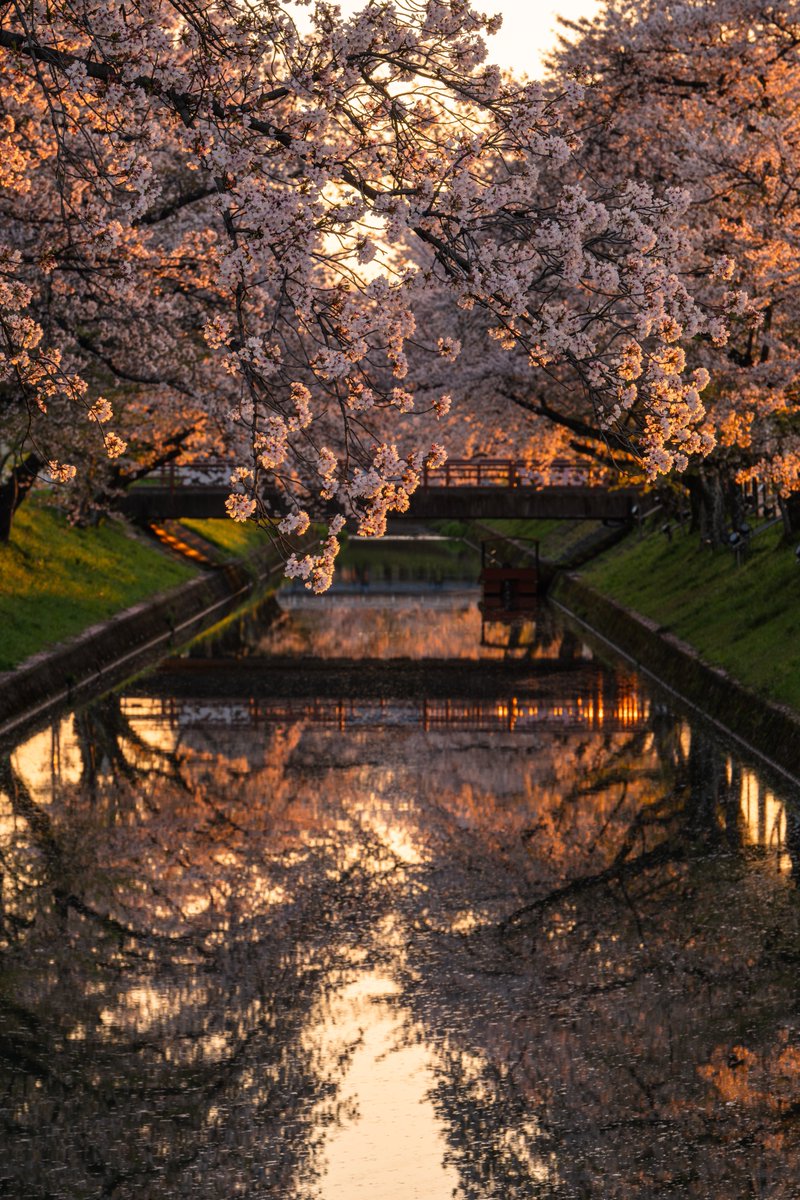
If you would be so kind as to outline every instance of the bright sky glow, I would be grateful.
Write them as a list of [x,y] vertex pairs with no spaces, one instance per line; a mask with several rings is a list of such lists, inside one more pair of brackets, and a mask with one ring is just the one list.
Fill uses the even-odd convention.
[[[586,16],[590,17],[600,10],[602,0],[473,0],[474,8],[490,15],[503,13],[503,25],[499,33],[488,41],[489,60],[501,66],[535,78],[543,73],[543,56],[555,45],[558,34],[558,16],[573,20]],[[338,0],[345,15],[358,11],[364,6],[365,0]],[[302,28],[304,11],[301,7],[294,12],[295,19]]]
[[555,44],[558,33],[557,21],[559,16],[574,20],[584,16],[591,16],[600,9],[599,0],[480,0],[476,0],[475,7],[490,14],[503,13],[503,25],[498,35],[488,41],[489,58],[500,65],[535,78],[543,72],[542,57]]

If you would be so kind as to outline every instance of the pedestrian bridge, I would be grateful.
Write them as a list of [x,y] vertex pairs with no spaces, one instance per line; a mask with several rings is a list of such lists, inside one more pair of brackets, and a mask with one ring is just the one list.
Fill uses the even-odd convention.
[[[438,519],[454,520],[499,518],[628,521],[634,517],[641,493],[634,487],[614,487],[593,478],[586,464],[559,459],[542,471],[519,459],[454,459],[440,468],[426,471],[406,513],[391,515],[420,521]],[[225,501],[231,490],[229,479],[234,464],[217,460],[167,465],[132,488],[124,497],[120,506],[129,518],[144,523],[181,518],[217,518],[225,516]]]

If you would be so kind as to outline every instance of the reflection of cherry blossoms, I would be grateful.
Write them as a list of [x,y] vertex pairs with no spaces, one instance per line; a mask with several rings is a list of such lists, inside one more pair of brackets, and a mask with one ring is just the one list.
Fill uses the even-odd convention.
[[[543,725],[362,724],[324,716],[317,702],[268,718],[246,690],[211,701],[193,690],[195,680],[250,679],[264,652],[322,657],[430,653],[431,610],[407,608],[364,624],[329,602],[304,597],[287,636],[282,626],[229,628],[208,659],[180,672],[187,694],[149,694],[142,680],[36,736],[0,765],[1,934],[9,966],[0,980],[0,1116],[7,1130],[4,1170],[17,1194],[110,1193],[129,1200],[166,1187],[182,1196],[227,1197],[254,1179],[270,1193],[300,1199],[316,1193],[326,1146],[338,1124],[358,1127],[347,1070],[363,1049],[364,1009],[343,1007],[350,980],[391,979],[380,1002],[392,1028],[379,1071],[388,1077],[410,1046],[430,1065],[421,1120],[435,1118],[448,1171],[470,1200],[574,1200],[575,1196],[639,1200],[643,1185],[699,1199],[747,1194],[755,1161],[767,1195],[793,1200],[800,1157],[795,972],[800,935],[794,879],[799,858],[796,815],[754,773],[638,693],[636,680],[604,671],[543,618],[537,691],[551,713]],[[478,630],[460,614],[436,652],[467,655]],[[562,719],[594,705],[596,720]],[[391,623],[408,631],[398,645]]]

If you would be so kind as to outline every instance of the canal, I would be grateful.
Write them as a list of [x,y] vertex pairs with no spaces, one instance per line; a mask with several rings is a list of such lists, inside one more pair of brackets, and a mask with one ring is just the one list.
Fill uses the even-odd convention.
[[290,1200],[562,1200],[650,1197],[797,1197],[800,1192],[800,840],[797,797],[644,685],[631,671],[606,662],[547,609],[510,639],[499,629],[482,645],[476,590],[443,573],[402,579],[357,568],[336,594],[316,599],[293,591],[162,668],[31,735],[0,761],[0,1195],[20,1200],[228,1200],[236,1196]]

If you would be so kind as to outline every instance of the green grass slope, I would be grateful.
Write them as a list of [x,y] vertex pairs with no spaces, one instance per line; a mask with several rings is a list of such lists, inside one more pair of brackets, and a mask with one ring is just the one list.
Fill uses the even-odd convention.
[[244,556],[260,547],[269,545],[269,538],[266,532],[252,522],[238,523],[228,517],[217,519],[183,519],[180,523],[232,557]]
[[677,533],[671,543],[659,532],[640,539],[634,534],[583,569],[581,574],[594,588],[652,619],[695,647],[707,661],[723,666],[737,679],[764,695],[800,709],[800,572],[793,549],[782,544],[780,526],[756,536],[743,565],[737,566],[733,554],[726,550],[714,553],[699,544],[696,534]]
[[108,521],[95,528],[79,529],[70,527],[62,514],[31,499],[16,514],[9,545],[0,545],[0,670],[8,670],[40,650],[76,634],[88,626],[195,575],[194,570],[130,534],[123,523]]
[[540,554],[543,559],[556,562],[567,557],[583,539],[600,528],[600,522],[589,520],[576,520],[544,519],[538,520],[496,519],[482,522],[483,531],[492,530],[501,535],[513,538],[539,540]]

